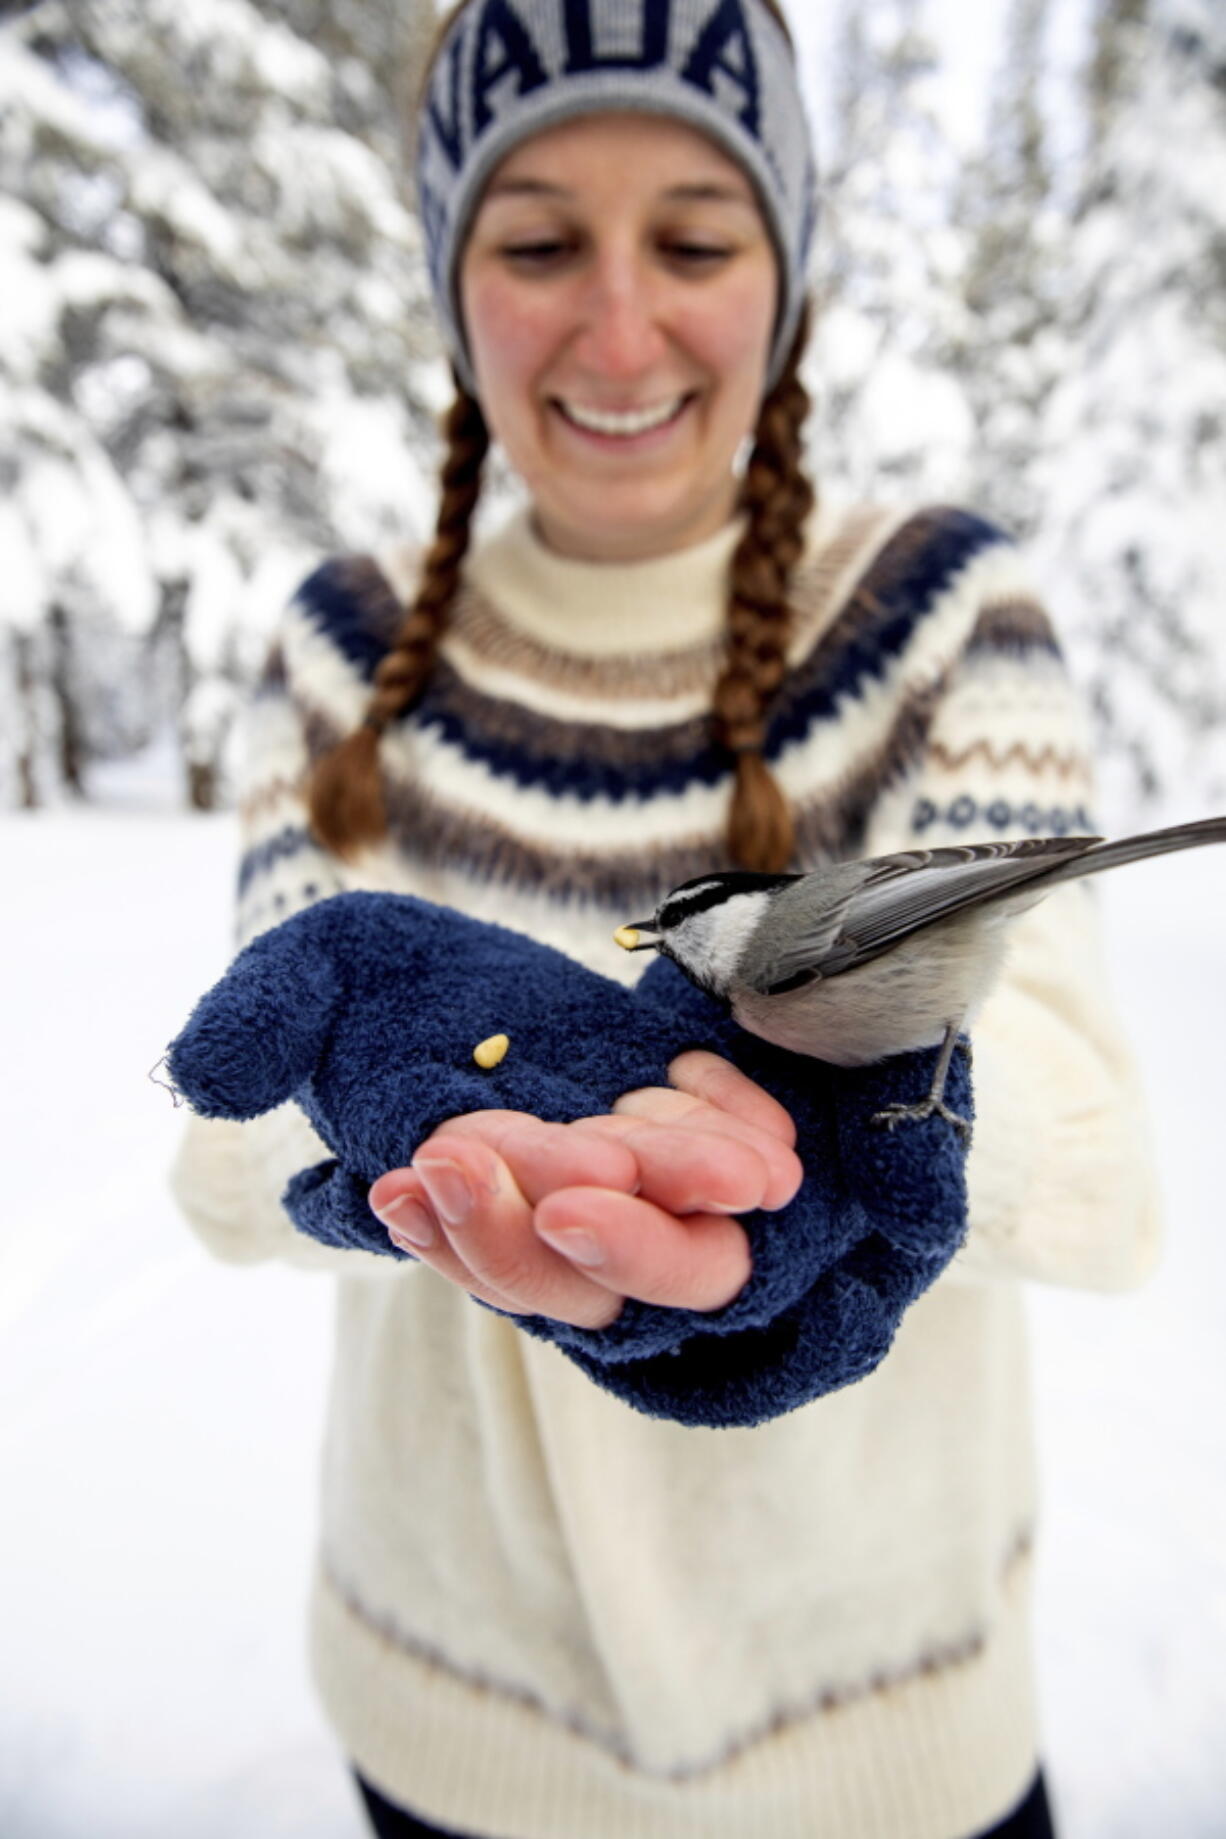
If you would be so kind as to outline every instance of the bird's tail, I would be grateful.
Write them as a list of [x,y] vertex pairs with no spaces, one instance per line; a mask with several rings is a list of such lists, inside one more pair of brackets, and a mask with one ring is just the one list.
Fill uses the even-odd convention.
[[1182,824],[1117,840],[1097,843],[1079,855],[1054,866],[1040,878],[1046,884],[1069,880],[1153,856],[1216,843],[1226,843],[1226,815]]

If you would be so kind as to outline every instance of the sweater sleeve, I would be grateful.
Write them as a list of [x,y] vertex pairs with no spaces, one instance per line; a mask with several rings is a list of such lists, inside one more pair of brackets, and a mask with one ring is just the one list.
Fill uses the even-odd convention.
[[303,1269],[335,1274],[388,1276],[401,1267],[370,1251],[328,1247],[298,1231],[281,1199],[291,1178],[327,1158],[330,1154],[293,1101],[264,1116],[246,1122],[193,1116],[188,1119],[171,1172],[171,1189],[180,1208],[206,1249],[222,1262],[246,1265],[276,1260]]
[[[967,1170],[970,1224],[967,1239],[944,1281],[1019,1277],[1108,1291],[1132,1287],[1149,1275],[1158,1253],[1158,1208],[1144,1103],[1136,1069],[1108,985],[1094,883],[1075,883],[1058,890],[1013,924],[1005,970],[972,1027],[977,1122]],[[932,686],[932,714],[918,758],[876,808],[866,841],[867,853],[914,845],[1094,831],[1092,773],[1085,715],[1051,626],[1012,544],[1001,543],[980,571],[981,584],[954,661]]]
[[[239,782],[240,853],[236,889],[235,941],[240,947],[297,912],[347,887],[346,868],[314,841],[308,821],[303,779],[308,765],[307,723],[311,716],[292,695],[286,652],[310,642],[303,610],[313,594],[336,592],[337,563],[323,565],[300,589],[283,620],[242,718]],[[209,1251],[224,1262],[249,1263],[278,1260],[303,1268],[355,1275],[365,1271],[385,1276],[393,1266],[370,1252],[325,1247],[299,1232],[281,1201],[289,1179],[327,1158],[330,1153],[295,1102],[248,1122],[189,1116],[171,1170],[171,1190],[184,1216]]]

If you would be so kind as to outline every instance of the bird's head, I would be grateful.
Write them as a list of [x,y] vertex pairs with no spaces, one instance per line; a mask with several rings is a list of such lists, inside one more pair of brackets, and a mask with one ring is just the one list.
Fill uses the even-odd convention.
[[614,933],[615,940],[627,951],[653,949],[672,959],[699,988],[722,1000],[728,999],[736,982],[736,970],[748,944],[777,893],[799,877],[792,875],[730,871],[701,876],[676,887],[664,898],[650,921],[633,922]]

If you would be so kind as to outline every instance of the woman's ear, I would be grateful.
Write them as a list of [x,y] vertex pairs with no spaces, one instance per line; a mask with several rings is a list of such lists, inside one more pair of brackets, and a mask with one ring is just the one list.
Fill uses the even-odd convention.
[[328,952],[313,928],[290,921],[260,936],[239,955],[223,978],[200,1000],[183,1030],[169,1047],[166,1062],[175,1089],[203,1116],[250,1119],[288,1100],[313,1071],[328,1035],[338,985]]

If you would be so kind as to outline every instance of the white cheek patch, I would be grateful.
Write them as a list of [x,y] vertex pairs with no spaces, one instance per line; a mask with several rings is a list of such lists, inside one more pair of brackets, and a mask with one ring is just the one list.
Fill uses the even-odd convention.
[[764,916],[770,897],[762,891],[735,895],[719,906],[699,916],[694,925],[702,928],[696,941],[705,968],[713,981],[723,988],[730,984],[751,937]]

